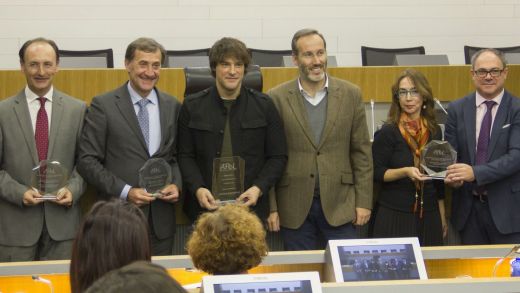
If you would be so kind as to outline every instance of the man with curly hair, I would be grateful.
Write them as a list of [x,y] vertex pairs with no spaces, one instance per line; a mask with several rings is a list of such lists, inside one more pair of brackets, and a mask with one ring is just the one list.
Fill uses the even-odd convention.
[[247,207],[243,205],[230,204],[223,206],[212,212],[202,214],[196,223],[194,231],[187,244],[188,253],[191,257],[194,265],[196,268],[213,275],[232,274],[238,274],[245,273],[250,269],[259,265],[263,257],[267,255],[268,250],[265,238],[265,231],[260,220],[256,215],[249,211]]

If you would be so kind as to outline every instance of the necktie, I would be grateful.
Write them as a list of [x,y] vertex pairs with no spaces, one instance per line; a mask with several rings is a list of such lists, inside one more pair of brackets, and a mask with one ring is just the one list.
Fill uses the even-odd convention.
[[35,139],[38,156],[39,161],[45,160],[47,159],[48,145],[48,117],[45,108],[46,97],[39,97],[38,99],[40,103],[40,108],[37,114],[36,124],[35,129]]
[[137,104],[138,104],[140,108],[137,115],[138,121],[143,135],[146,143],[147,147],[149,146],[149,117],[148,112],[147,105],[150,101],[146,99],[142,98]]
[[482,121],[478,140],[477,145],[477,149],[475,161],[476,165],[482,164],[486,163],[487,152],[490,139],[490,133],[492,122],[492,109],[495,103],[494,101],[488,101],[484,102],[487,107],[487,110]]

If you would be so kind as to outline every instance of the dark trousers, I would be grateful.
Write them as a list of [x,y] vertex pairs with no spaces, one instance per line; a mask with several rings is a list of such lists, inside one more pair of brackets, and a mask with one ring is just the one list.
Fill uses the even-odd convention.
[[285,250],[319,250],[325,248],[328,240],[343,239],[351,239],[356,238],[356,229],[352,223],[348,223],[337,227],[331,226],[326,220],[319,197],[314,197],[310,210],[303,224],[298,229],[292,229],[281,227],[281,229]]
[[470,214],[464,227],[460,232],[462,243],[465,244],[475,245],[482,244],[507,244],[520,243],[520,233],[503,234],[499,232],[494,223],[490,213],[489,206],[487,201],[481,201],[478,197],[474,197]]
[[166,238],[161,238],[163,239],[158,238],[153,227],[152,212],[150,208],[148,220],[149,226],[149,235],[151,243],[152,255],[157,256],[172,255],[173,251],[173,246],[174,236]]

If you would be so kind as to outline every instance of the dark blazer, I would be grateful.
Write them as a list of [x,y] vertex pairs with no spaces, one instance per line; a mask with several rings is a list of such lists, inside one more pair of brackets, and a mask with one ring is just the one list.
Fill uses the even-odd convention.
[[289,160],[284,174],[276,186],[276,197],[271,203],[271,211],[278,211],[281,225],[287,228],[296,229],[300,227],[309,213],[313,198],[315,183],[314,172],[317,164],[319,172],[321,204],[327,221],[331,226],[338,226],[352,221],[355,217],[355,207],[372,209],[372,191],[373,181],[372,158],[364,107],[360,89],[352,83],[329,76],[327,115],[320,143],[316,143],[308,119],[302,96],[299,90],[297,80],[287,81],[268,92],[280,114],[283,122],[287,140]]
[[52,239],[58,241],[74,239],[80,218],[79,200],[85,189],[84,181],[75,170],[76,151],[81,134],[86,108],[86,104],[55,89],[53,95],[51,123],[49,138],[48,160],[60,162],[69,172],[68,188],[71,192],[73,197],[73,203],[70,208],[47,202],[34,206],[23,206],[23,195],[31,185],[31,170],[39,163],[33,129],[26,97],[23,91],[12,97],[0,102],[0,244],[8,246],[30,246],[36,244],[41,234],[44,222]]
[[[253,184],[260,188],[263,194],[252,209],[264,220],[268,215],[268,191],[282,175],[287,159],[286,143],[282,123],[277,111],[269,97],[256,91],[242,87],[239,95],[229,114],[230,120],[230,130],[233,154],[239,156],[245,160],[245,176],[244,189],[248,190]],[[202,211],[195,194],[196,190],[201,187],[212,189],[213,159],[220,157],[223,140],[224,128],[227,118],[227,111],[221,99],[215,86],[208,89],[200,92],[186,98],[183,104],[179,120],[179,141],[178,148],[179,163],[182,171],[186,196],[184,210],[191,220],[195,220]]]
[[[472,165],[476,180],[476,184],[485,186],[488,193],[489,208],[494,222],[498,230],[504,234],[520,232],[520,213],[518,209],[520,205],[520,100],[506,91],[499,106],[493,124],[487,156],[487,163],[475,166],[476,140],[476,117],[475,92],[469,95],[451,103],[448,109],[448,119],[446,125],[445,137],[457,152],[457,162]],[[454,190],[453,195],[451,220],[458,231],[463,229],[471,210],[473,199],[472,191],[476,185],[472,183],[465,183],[462,187]]]
[[[131,101],[126,82],[123,86],[111,92],[93,98],[86,119],[80,146],[78,170],[89,184],[94,185],[98,192],[99,197],[107,200],[111,198],[118,198],[126,183],[133,187],[139,187],[139,180],[138,171],[150,157]],[[181,188],[181,178],[176,159],[176,139],[177,119],[181,104],[173,97],[155,89],[158,97],[160,113],[161,135],[161,142],[158,150],[151,158],[162,158],[171,164],[174,177],[172,182]],[[146,205],[141,208],[147,217],[151,208],[154,232],[159,239],[171,237],[175,230],[175,220],[174,205],[160,200],[155,200],[150,205]]]

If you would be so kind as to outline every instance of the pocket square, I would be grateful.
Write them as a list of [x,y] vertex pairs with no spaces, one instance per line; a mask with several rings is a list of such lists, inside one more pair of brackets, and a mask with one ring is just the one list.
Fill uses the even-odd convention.
[[506,124],[502,126],[502,130],[503,129],[510,127],[511,124]]

